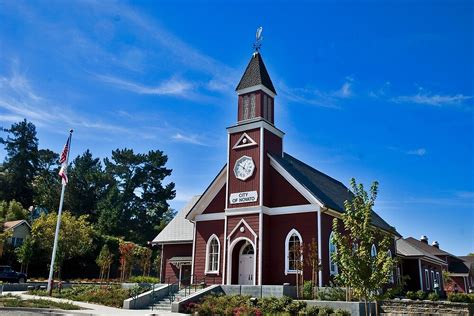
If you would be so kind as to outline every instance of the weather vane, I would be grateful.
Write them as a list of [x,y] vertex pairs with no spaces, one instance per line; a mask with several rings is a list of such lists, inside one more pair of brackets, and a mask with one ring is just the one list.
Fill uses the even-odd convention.
[[256,39],[253,45],[253,47],[255,50],[255,52],[258,52],[260,49],[262,44],[263,38],[262,34],[263,28],[264,27],[258,27],[256,33]]

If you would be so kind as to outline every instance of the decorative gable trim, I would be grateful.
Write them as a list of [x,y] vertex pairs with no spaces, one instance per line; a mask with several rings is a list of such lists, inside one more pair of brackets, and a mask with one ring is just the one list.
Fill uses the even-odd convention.
[[300,183],[289,173],[270,155],[268,155],[268,156],[270,160],[270,164],[276,171],[282,175],[285,180],[291,185],[302,195],[307,199],[310,203],[319,205],[321,208],[324,207],[320,200],[315,197],[309,190]]
[[231,232],[227,237],[227,239],[230,239],[232,235],[236,232],[239,227],[243,224],[249,231],[254,237],[255,239],[257,238],[257,234],[255,232],[244,219],[241,219]]
[[262,84],[259,84],[257,85],[241,89],[236,91],[237,95],[247,94],[248,93],[260,90],[264,91],[265,93],[269,95],[273,98],[275,98],[276,94]]
[[241,136],[232,148],[233,149],[235,149],[249,147],[257,145],[257,142],[250,137],[247,133],[243,133]]
[[200,198],[186,216],[186,219],[190,220],[194,220],[196,216],[202,214],[209,205],[216,197],[224,185],[226,184],[227,166],[224,166],[216,177],[205,191]]

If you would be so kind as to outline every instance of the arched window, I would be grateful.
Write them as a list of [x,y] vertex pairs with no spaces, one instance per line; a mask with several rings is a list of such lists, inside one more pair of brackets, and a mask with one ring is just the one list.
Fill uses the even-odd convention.
[[217,236],[214,233],[209,239],[207,243],[206,250],[206,266],[205,273],[217,273],[219,272],[220,250],[220,242]]
[[330,275],[337,275],[338,273],[338,267],[336,263],[333,258],[333,254],[337,253],[336,252],[336,246],[333,240],[334,235],[332,231],[329,238],[329,265]]
[[286,238],[285,245],[285,274],[291,273],[295,273],[301,269],[302,255],[302,238],[298,231],[293,228],[288,234]]
[[376,257],[377,255],[377,250],[375,244],[372,244],[371,251],[371,255],[372,257]]
[[254,250],[253,246],[249,243],[242,249],[242,255],[252,255],[254,254]]

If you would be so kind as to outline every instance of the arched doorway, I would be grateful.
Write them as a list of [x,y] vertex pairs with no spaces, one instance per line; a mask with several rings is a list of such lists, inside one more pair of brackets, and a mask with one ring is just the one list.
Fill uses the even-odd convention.
[[255,252],[253,246],[247,242],[243,244],[239,253],[239,263],[238,272],[239,270],[238,284],[243,285],[254,285],[254,256]]
[[247,237],[240,237],[233,241],[229,246],[228,259],[228,284],[251,285],[255,285],[256,275],[256,255],[255,257],[256,250],[254,245]]

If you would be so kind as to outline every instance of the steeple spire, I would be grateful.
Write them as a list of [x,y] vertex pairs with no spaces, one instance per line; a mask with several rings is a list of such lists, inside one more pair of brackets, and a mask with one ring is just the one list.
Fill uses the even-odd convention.
[[236,89],[238,91],[256,86],[262,85],[275,94],[277,93],[275,89],[262,59],[261,54],[257,51],[255,51]]

